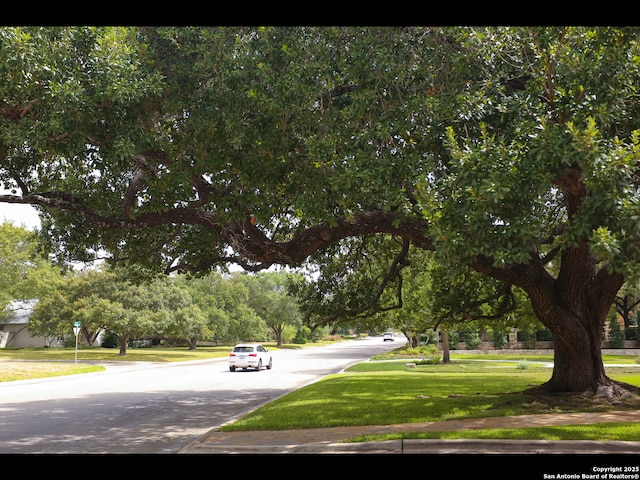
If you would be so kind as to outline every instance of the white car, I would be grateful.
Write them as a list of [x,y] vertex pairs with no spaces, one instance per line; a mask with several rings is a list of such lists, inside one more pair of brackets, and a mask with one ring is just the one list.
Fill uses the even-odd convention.
[[262,344],[256,343],[243,343],[235,346],[229,356],[229,369],[232,373],[238,368],[244,368],[242,369],[252,368],[258,371],[261,371],[263,367],[270,369],[272,368],[272,357],[268,350]]
[[395,341],[393,333],[389,332],[385,332],[383,335],[383,341]]

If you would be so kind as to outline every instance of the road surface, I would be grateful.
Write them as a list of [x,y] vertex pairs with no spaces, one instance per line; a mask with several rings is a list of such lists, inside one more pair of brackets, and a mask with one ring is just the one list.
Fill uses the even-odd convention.
[[0,382],[0,454],[92,454],[97,453],[120,454],[149,454],[174,453],[210,430],[289,392],[378,354],[398,347],[402,339],[385,343],[380,336],[319,347],[274,351],[273,370],[229,372],[227,358],[174,364],[128,364],[110,365],[105,372],[59,377],[34,381]]

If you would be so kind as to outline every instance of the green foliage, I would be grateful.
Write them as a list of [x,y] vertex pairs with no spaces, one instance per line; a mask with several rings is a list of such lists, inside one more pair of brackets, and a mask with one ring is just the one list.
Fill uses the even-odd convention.
[[517,337],[518,341],[522,342],[525,348],[531,348],[535,347],[536,342],[537,342],[536,329],[532,328],[525,328],[523,329],[519,329],[517,333]]
[[30,300],[40,298],[50,292],[54,291],[63,282],[60,270],[51,265],[46,256],[39,248],[37,237],[35,233],[9,223],[2,223],[0,227],[0,316],[6,306],[13,300]]
[[624,331],[624,338],[625,340],[634,341],[640,340],[640,337],[638,333],[640,330],[637,326],[632,328],[625,328]]
[[625,337],[624,336],[624,332],[621,328],[617,318],[611,318],[609,324],[609,328],[608,339],[611,344],[611,348],[622,348],[624,344]]
[[466,343],[466,349],[471,350],[478,348],[482,341],[479,334],[478,329],[473,327],[466,327],[460,331],[460,335],[461,341]]
[[415,361],[416,365],[423,365],[436,364],[440,362],[441,358],[440,352],[438,350],[437,345],[433,344],[429,344],[416,347],[409,347],[405,349],[404,354],[410,357],[414,356],[419,359]]
[[292,341],[292,343],[297,344],[303,344],[307,343],[310,332],[310,329],[307,327],[301,327],[297,329],[296,334]]
[[[640,205],[637,194],[636,163],[640,152],[639,27],[556,26],[550,27],[247,27],[5,27],[0,30],[0,185],[10,191],[1,201],[32,203],[42,207],[42,239],[58,261],[91,259],[100,251],[118,262],[141,264],[143,271],[209,273],[219,264],[238,263],[252,271],[283,263],[298,268],[308,261],[320,265],[316,285],[296,284],[303,320],[312,330],[339,320],[361,327],[372,327],[384,320],[415,338],[439,322],[490,321],[514,311],[529,324],[533,309],[545,326],[557,332],[569,328],[559,312],[583,317],[581,337],[597,331],[618,287],[640,277]],[[219,317],[218,338],[244,338],[247,325],[270,324],[258,336],[281,335],[282,322],[255,312],[228,312],[216,305],[205,313],[206,318]],[[407,319],[385,313],[401,306],[401,289],[410,272],[428,284],[407,297]],[[406,251],[406,244],[435,253],[427,260]],[[523,292],[538,305],[521,316]],[[114,305],[103,305],[112,320],[124,316]],[[590,298],[597,306],[585,311],[576,298]],[[140,332],[153,315],[136,315]],[[88,305],[80,309],[87,320],[96,315]]]
[[493,345],[496,349],[500,349],[504,348],[508,341],[507,334],[508,333],[503,330],[496,329],[492,331],[492,339]]
[[[183,276],[153,279],[137,283],[127,282],[125,273],[116,269],[105,269],[70,273],[64,285],[42,298],[35,308],[30,321],[30,329],[33,333],[51,336],[67,336],[74,321],[80,321],[87,340],[95,337],[94,333],[105,330],[104,345],[125,347],[134,340],[157,338],[174,341],[185,341],[194,349],[198,341],[210,341],[228,344],[247,340],[269,341],[269,330],[263,317],[276,319],[292,329],[298,325],[292,299],[288,298],[284,289],[285,277],[279,278],[280,286],[276,288],[270,283],[275,279],[272,274],[263,274],[265,278],[242,275],[226,277],[216,273],[194,279]],[[269,298],[271,303],[260,303],[259,298]],[[275,338],[274,328],[270,329]],[[260,316],[255,309],[260,308]]]
[[449,334],[449,341],[450,349],[454,350],[458,348],[458,344],[461,340],[461,338],[459,332],[455,331],[449,331],[448,336]]
[[283,271],[278,272],[265,272],[259,275],[240,277],[247,286],[250,294],[247,299],[247,304],[257,313],[267,326],[279,345],[283,343],[283,331],[288,326],[297,327],[301,326],[301,315],[296,300],[292,297],[286,294],[286,287],[291,275]]
[[115,348],[119,347],[119,342],[117,336],[110,332],[106,332],[104,336],[103,337],[101,346],[104,348]]

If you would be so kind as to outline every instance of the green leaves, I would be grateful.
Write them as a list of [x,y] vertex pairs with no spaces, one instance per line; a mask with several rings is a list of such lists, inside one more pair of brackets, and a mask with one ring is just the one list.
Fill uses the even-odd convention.
[[40,251],[36,235],[32,232],[9,223],[2,223],[0,227],[0,313],[10,301],[17,299],[30,300],[44,296],[59,287],[62,280],[60,271],[51,265],[45,255]]
[[[588,240],[600,226],[618,236],[620,248],[616,256],[638,261],[631,245],[638,217],[634,171],[638,150],[640,110],[638,104],[638,29],[578,27],[531,28],[237,27],[228,28],[32,27],[0,29],[0,99],[1,182],[19,192],[17,179],[34,192],[62,191],[83,203],[82,215],[51,214],[56,225],[46,235],[76,257],[86,254],[80,246],[102,249],[157,269],[167,265],[206,270],[227,254],[228,231],[250,244],[258,257],[274,251],[259,234],[238,230],[242,219],[253,214],[261,233],[269,240],[288,241],[311,225],[339,225],[339,217],[352,218],[361,211],[397,212],[399,226],[403,215],[425,221],[438,249],[448,260],[467,262],[481,255],[504,269],[550,250],[548,241],[562,222],[569,224],[553,245],[565,248]],[[105,219],[121,222],[152,217],[162,226],[104,229]]]

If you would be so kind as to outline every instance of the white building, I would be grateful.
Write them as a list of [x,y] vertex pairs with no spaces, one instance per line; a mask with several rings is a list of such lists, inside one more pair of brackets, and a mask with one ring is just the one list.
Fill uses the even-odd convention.
[[35,348],[49,346],[59,346],[57,340],[53,341],[41,336],[32,336],[28,328],[29,318],[36,301],[29,301],[25,302],[17,301],[13,301],[6,307],[5,312],[8,312],[8,316],[3,316],[0,320],[0,348],[12,347],[15,348]]

